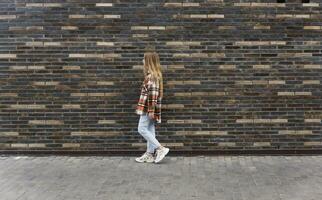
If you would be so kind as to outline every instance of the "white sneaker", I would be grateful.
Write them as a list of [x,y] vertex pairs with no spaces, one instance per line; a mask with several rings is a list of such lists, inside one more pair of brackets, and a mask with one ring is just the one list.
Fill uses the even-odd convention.
[[152,163],[154,160],[153,154],[151,154],[147,152],[146,152],[140,157],[135,158],[136,161],[141,163],[145,162]]
[[154,161],[156,163],[160,162],[167,154],[169,152],[169,148],[165,147],[160,148],[162,149],[157,149],[156,152],[156,157]]

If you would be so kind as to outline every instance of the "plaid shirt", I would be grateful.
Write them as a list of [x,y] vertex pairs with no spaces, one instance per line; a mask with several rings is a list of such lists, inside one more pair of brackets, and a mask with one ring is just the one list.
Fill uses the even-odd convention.
[[150,74],[148,74],[145,78],[142,84],[140,97],[137,104],[136,109],[136,114],[141,115],[147,113],[153,113],[153,118],[157,123],[161,123],[161,102],[162,98],[159,95],[159,84],[155,82],[150,79]]

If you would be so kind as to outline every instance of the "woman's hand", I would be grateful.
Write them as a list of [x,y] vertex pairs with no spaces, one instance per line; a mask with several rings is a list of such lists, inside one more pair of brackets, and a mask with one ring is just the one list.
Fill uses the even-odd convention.
[[148,113],[148,116],[152,119],[154,119],[154,113],[150,113],[152,112]]

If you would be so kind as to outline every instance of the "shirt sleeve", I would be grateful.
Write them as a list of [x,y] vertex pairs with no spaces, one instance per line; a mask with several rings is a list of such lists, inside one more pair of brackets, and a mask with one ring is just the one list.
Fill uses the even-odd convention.
[[157,101],[159,94],[159,88],[158,84],[154,81],[149,80],[148,85],[148,113],[155,113],[155,112]]

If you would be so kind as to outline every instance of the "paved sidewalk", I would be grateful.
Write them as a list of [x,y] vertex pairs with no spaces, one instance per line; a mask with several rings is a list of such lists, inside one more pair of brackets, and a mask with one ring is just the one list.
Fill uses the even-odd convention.
[[160,163],[135,163],[134,157],[82,156],[48,156],[44,157],[38,156],[0,156],[0,188],[1,200],[72,200],[76,199],[91,200],[137,200],[188,200],[192,199],[215,200],[320,200],[322,195],[322,156],[315,156],[204,156],[182,157],[168,156]]

